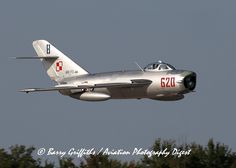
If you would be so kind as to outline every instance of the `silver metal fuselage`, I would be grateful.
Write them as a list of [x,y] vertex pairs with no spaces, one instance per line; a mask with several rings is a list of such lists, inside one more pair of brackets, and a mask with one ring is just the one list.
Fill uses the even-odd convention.
[[28,93],[34,92],[53,91],[59,91],[61,94],[69,96],[76,99],[88,101],[102,101],[110,99],[135,99],[148,98],[156,100],[171,101],[183,99],[185,94],[194,90],[196,85],[196,73],[189,71],[181,70],[177,70],[171,65],[160,60],[149,64],[144,68],[142,68],[136,63],[140,70],[138,71],[123,71],[99,73],[91,74],[73,61],[46,40],[33,40],[33,45],[38,57],[18,57],[18,59],[39,59],[42,63],[47,73],[51,80],[58,84],[49,88],[25,88],[18,91]]
[[[187,76],[195,74],[194,72],[182,70],[171,70],[167,71],[159,71],[155,72],[151,71],[125,71],[111,72],[91,74],[81,76],[77,76],[69,78],[64,78],[60,83],[77,85],[90,84],[92,85],[98,83],[110,83],[129,82],[134,79],[144,79],[152,81],[150,85],[146,86],[138,87],[128,87],[106,88],[97,88],[86,90],[86,92],[99,93],[111,96],[106,99],[136,99],[147,98],[159,100],[178,100],[183,98],[183,94],[190,92],[192,89],[187,88],[184,84],[184,80]],[[84,100],[81,97],[83,90],[79,89],[77,90],[66,90],[60,91],[63,95],[67,95],[74,98]],[[162,79],[174,79],[173,84],[173,86],[169,86],[171,81],[164,81],[166,85],[164,88],[162,85]]]

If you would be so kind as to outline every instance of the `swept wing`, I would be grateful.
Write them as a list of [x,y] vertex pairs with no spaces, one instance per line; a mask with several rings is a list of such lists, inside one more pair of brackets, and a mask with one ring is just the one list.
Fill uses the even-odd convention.
[[57,85],[53,87],[49,88],[28,88],[20,90],[18,91],[23,92],[27,92],[25,93],[33,92],[50,91],[70,90],[81,89],[99,88],[114,88],[131,87],[138,87],[147,86],[151,84],[152,82],[151,80],[141,79],[134,79],[129,82],[113,83],[101,83],[90,85]]

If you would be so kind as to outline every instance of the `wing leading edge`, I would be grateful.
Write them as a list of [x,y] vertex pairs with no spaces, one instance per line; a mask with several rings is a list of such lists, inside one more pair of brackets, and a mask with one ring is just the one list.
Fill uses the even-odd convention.
[[28,88],[20,90],[18,91],[27,93],[31,92],[35,92],[50,91],[70,90],[82,89],[99,88],[114,88],[131,87],[141,87],[150,85],[152,82],[151,80],[141,79],[134,79],[129,83],[130,82],[112,83],[102,83],[91,85],[76,85],[78,86],[72,85],[57,85],[53,87],[49,88]]

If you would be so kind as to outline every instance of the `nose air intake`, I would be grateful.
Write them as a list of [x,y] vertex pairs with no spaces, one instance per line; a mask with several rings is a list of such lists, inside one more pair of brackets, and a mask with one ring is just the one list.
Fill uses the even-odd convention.
[[192,73],[189,75],[187,75],[184,79],[184,84],[185,88],[190,89],[188,90],[193,91],[195,89],[196,85],[196,73],[192,72],[194,73]]

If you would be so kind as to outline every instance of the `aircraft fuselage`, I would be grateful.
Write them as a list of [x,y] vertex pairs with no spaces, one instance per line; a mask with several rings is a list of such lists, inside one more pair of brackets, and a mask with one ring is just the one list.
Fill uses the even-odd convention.
[[[183,94],[187,93],[194,90],[195,86],[190,88],[184,84],[184,79],[189,76],[193,76],[192,82],[196,83],[196,75],[194,72],[181,70],[173,70],[169,71],[152,72],[138,71],[126,71],[110,72],[91,74],[86,75],[82,76],[68,78],[63,80],[63,83],[77,85],[84,85],[82,84],[92,85],[98,83],[112,83],[125,82],[129,82],[134,79],[145,79],[151,81],[150,85],[145,86],[141,87],[125,87],[119,88],[121,87],[105,88],[96,88],[88,90],[84,90],[87,92],[99,93],[106,95],[108,95],[111,97],[103,97],[100,99],[136,99],[147,98],[159,100],[178,100],[183,98]],[[70,96],[77,99],[81,99],[81,95],[84,93],[79,90],[70,90],[66,91],[64,90],[59,92],[63,93],[62,94]],[[94,94],[90,93],[91,97]],[[94,96],[96,100],[96,96]]]
[[189,71],[181,70],[177,70],[171,65],[161,61],[150,63],[144,68],[142,68],[137,64],[140,70],[132,71],[123,71],[113,72],[97,73],[91,74],[73,61],[54,46],[45,40],[33,40],[33,45],[38,57],[18,57],[18,59],[39,59],[42,63],[47,73],[51,80],[58,84],[49,88],[31,88],[21,89],[20,91],[25,93],[51,91],[58,91],[62,94],[76,99],[88,101],[101,101],[111,99],[137,99],[148,98],[150,99],[168,101],[184,99],[184,94],[188,93],[194,90],[196,85],[196,73]]

